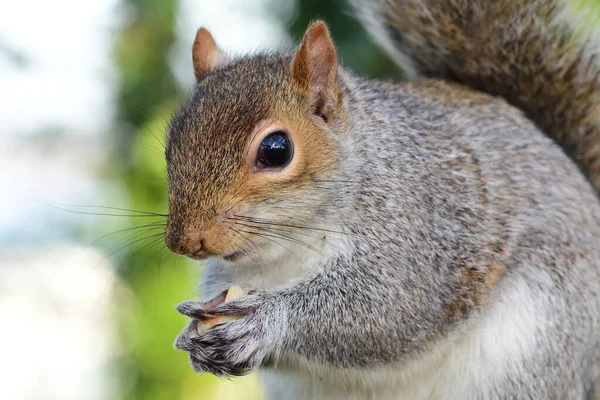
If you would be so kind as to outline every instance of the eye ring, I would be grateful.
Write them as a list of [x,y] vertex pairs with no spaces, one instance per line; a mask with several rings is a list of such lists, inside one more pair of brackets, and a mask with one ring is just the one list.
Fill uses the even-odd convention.
[[294,151],[293,143],[289,135],[284,130],[276,130],[263,138],[257,149],[256,166],[259,169],[275,169],[282,168],[289,164],[293,157]]

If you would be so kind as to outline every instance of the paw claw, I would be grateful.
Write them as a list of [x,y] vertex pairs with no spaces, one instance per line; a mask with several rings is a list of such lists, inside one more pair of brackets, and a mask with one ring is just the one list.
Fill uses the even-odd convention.
[[208,320],[216,317],[212,314],[208,313],[203,303],[191,301],[187,301],[178,305],[176,308],[178,312],[189,317],[202,320]]
[[[180,304],[177,308],[180,313],[194,318],[179,335],[174,344],[176,348],[189,352],[190,364],[195,372],[208,372],[221,377],[240,376],[246,375],[259,366],[273,346],[265,332],[269,320],[263,310],[270,310],[263,291],[252,295],[246,295],[214,306],[214,308],[207,307],[205,303],[189,301]],[[228,320],[222,324],[211,327],[207,333],[198,332],[198,325],[207,315],[215,321]]]
[[247,295],[234,300],[230,301],[219,305],[208,311],[211,314],[219,314],[223,315],[238,314],[246,314],[251,312],[255,310],[259,307],[261,300],[258,295]]

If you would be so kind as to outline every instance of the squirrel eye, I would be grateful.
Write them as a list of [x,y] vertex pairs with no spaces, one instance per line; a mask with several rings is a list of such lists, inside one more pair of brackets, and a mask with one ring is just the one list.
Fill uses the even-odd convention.
[[282,167],[288,164],[292,157],[293,149],[292,143],[287,134],[281,131],[277,131],[272,133],[264,138],[259,147],[257,159],[257,166],[260,168],[271,168]]

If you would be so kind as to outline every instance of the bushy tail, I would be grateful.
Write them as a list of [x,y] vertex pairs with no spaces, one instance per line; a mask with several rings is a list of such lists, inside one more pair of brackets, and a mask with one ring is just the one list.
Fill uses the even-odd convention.
[[422,74],[457,81],[479,90],[504,97],[507,101],[523,110],[546,133],[564,147],[588,177],[596,189],[600,189],[600,47],[591,37],[600,35],[585,35],[574,23],[566,21],[570,6],[565,1],[536,0],[353,0],[354,6],[367,28],[379,42],[405,70],[408,76]]

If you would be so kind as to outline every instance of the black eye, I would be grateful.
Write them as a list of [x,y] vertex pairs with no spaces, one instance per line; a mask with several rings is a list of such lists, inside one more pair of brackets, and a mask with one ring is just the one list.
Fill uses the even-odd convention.
[[258,150],[257,165],[259,168],[280,167],[284,166],[291,160],[293,151],[292,148],[292,142],[284,132],[278,131],[266,136],[260,145]]

